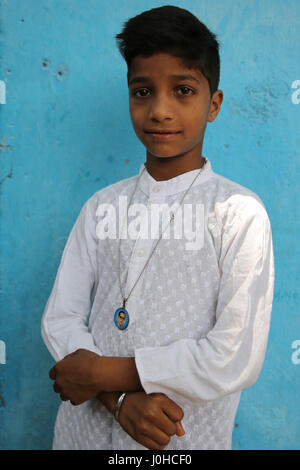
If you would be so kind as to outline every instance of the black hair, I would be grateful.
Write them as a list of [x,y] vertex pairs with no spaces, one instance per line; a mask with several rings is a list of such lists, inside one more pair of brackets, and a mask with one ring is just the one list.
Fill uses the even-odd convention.
[[119,51],[125,60],[128,68],[127,75],[127,81],[129,85],[130,72],[130,68],[133,58],[138,55],[148,57],[160,52],[166,52],[176,57],[180,57],[185,65],[189,68],[199,69],[209,82],[211,96],[218,88],[220,73],[220,68],[219,45],[215,35],[195,16],[192,13],[185,9],[170,5],[166,5],[145,11],[124,23],[122,32],[115,36]]

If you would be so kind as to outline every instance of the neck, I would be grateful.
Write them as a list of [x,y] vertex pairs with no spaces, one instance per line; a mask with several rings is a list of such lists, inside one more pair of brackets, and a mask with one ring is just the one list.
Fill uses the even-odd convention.
[[155,180],[160,181],[167,180],[175,177],[179,175],[193,170],[202,168],[205,162],[205,158],[199,154],[194,157],[187,160],[183,158],[175,157],[168,157],[162,158],[153,156],[147,152],[146,167],[149,173]]

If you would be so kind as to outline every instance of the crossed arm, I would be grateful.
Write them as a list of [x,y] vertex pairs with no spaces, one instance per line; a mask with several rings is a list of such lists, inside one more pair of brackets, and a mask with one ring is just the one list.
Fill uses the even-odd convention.
[[65,392],[75,404],[79,404],[89,399],[95,397],[101,390],[106,392],[122,390],[127,391],[143,390],[136,367],[134,358],[126,357],[102,357],[90,351],[84,349],[80,349],[70,354],[57,363],[49,372],[50,378],[58,382],[60,387],[64,388]]
[[60,396],[63,401],[70,400],[73,405],[78,405],[90,399],[97,397],[106,408],[112,413],[122,390],[128,392],[123,402],[119,415],[119,421],[124,430],[139,443],[150,449],[164,449],[169,442],[172,435],[182,436],[184,431],[180,422],[183,417],[183,410],[165,395],[160,393],[146,394],[141,385],[134,358],[122,357],[102,357],[93,352],[84,349],[80,349],[68,355],[51,368],[49,375],[54,382],[53,388]]

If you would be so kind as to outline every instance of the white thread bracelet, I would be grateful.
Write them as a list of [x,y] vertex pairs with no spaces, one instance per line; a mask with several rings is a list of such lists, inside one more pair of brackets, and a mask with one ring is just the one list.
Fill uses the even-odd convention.
[[126,394],[126,392],[124,392],[119,398],[117,402],[115,407],[114,412],[113,414],[116,421],[120,421],[118,419],[121,406]]

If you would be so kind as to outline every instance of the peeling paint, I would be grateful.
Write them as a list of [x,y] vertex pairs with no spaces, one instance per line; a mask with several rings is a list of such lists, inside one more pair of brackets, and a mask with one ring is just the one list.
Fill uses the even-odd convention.
[[0,144],[0,152],[6,150],[7,150],[7,149],[12,151],[13,149],[14,148],[10,145],[4,144]]
[[50,64],[51,66],[51,61],[49,59],[45,58],[44,58],[42,62],[42,67],[44,70],[49,68]]
[[246,86],[242,98],[231,98],[229,102],[230,107],[233,112],[237,113],[251,122],[257,124],[262,124],[273,118],[277,118],[277,113],[280,107],[280,101],[289,95],[290,89],[286,82],[280,81],[270,81],[267,83],[258,83]]
[[297,292],[279,291],[278,291],[274,293],[274,301],[284,301],[288,302],[292,301],[299,302],[300,300],[300,294]]
[[12,152],[13,148],[11,145],[10,145],[6,143],[6,137],[3,137],[2,139],[2,143],[0,143],[0,152],[6,150],[11,150]]
[[68,68],[65,64],[60,64],[57,70],[56,77],[59,81],[64,81],[66,79],[70,72]]
[[7,178],[12,178],[13,176],[13,170],[11,166],[10,172],[1,179],[3,180],[0,180],[0,186],[2,185]]

